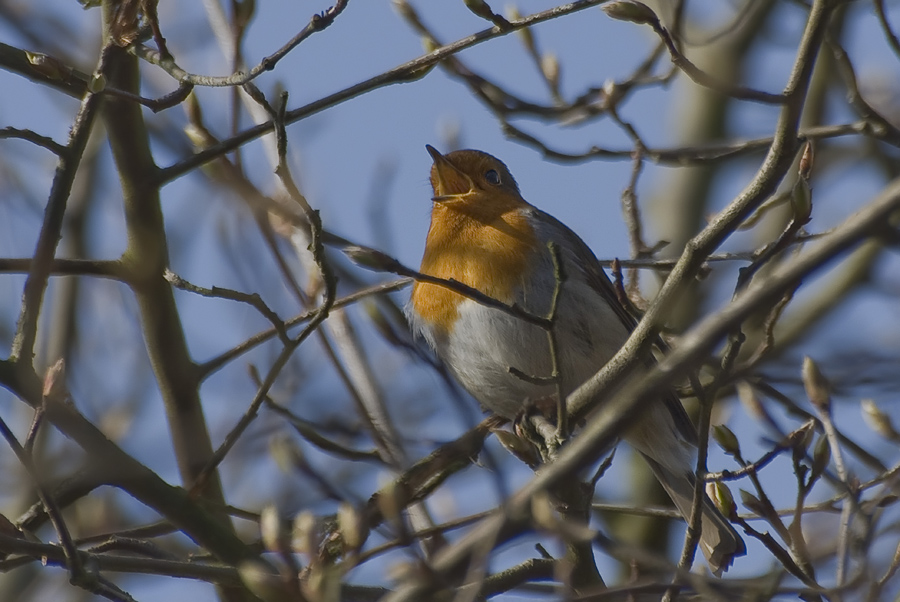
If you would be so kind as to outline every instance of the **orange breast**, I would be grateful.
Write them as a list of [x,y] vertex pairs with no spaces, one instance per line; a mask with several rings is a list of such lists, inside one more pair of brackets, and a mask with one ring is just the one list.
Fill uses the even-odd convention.
[[[491,215],[481,211],[472,211],[470,207],[437,203],[434,208],[420,272],[440,278],[457,280],[505,303],[512,303],[519,288],[523,285],[539,249],[535,232],[517,206]],[[413,308],[421,318],[447,333],[451,331],[458,314],[458,306],[466,297],[441,286],[417,282],[413,288],[411,300]]]

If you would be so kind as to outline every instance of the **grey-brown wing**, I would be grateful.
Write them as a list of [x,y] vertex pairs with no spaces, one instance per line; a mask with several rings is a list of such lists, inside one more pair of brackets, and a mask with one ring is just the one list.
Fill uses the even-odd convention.
[[[556,228],[562,229],[570,234],[567,239],[578,266],[583,270],[588,283],[614,311],[630,333],[637,325],[635,317],[622,305],[617,296],[613,285],[603,268],[590,248],[570,229],[554,217],[535,208],[535,216]],[[696,430],[679,399],[673,391],[664,396],[664,402],[671,415],[678,430],[687,441],[695,445],[697,441]],[[648,365],[652,365],[654,361],[652,357],[646,360]]]

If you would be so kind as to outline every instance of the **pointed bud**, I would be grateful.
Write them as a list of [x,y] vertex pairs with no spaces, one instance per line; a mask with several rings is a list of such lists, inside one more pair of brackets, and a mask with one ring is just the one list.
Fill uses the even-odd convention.
[[409,18],[410,16],[415,17],[415,13],[414,13],[412,8],[409,4],[407,0],[392,0],[393,7],[401,16],[405,18]]
[[352,245],[342,248],[345,255],[353,262],[362,267],[376,271],[383,271],[392,272],[397,261],[384,253],[370,248]]
[[808,397],[811,403],[823,412],[830,413],[830,387],[826,379],[814,361],[810,357],[805,356],[803,361],[802,370],[802,380]]
[[494,15],[493,11],[484,0],[464,0],[466,7],[473,13],[478,16],[488,20],[492,19]]
[[89,91],[95,94],[101,92],[105,89],[107,84],[107,80],[105,75],[101,73],[97,74],[94,74],[90,79],[87,86]]
[[738,398],[747,413],[753,418],[757,420],[761,420],[766,418],[767,414],[754,389],[747,381],[742,380],[737,383],[736,388],[738,394]]
[[305,460],[301,449],[297,446],[292,438],[285,433],[282,433],[272,437],[269,442],[269,452],[278,467],[284,472],[291,475],[298,467],[305,465]]
[[721,512],[723,516],[729,519],[736,517],[736,513],[737,507],[729,488],[723,482],[716,481],[706,483],[706,493],[712,500],[717,509]]
[[549,531],[555,531],[559,521],[551,504],[549,494],[545,491],[541,491],[532,497],[531,502],[531,513],[534,523],[538,528],[542,528]]
[[509,25],[505,18],[495,13],[487,3],[483,0],[464,0],[465,4],[470,11],[476,15],[491,22],[495,25],[501,27],[508,27]]
[[831,458],[831,449],[827,437],[820,435],[814,449],[810,478],[810,484],[816,481],[823,474],[829,463]]
[[359,550],[364,542],[365,538],[364,532],[365,530],[361,514],[350,504],[344,502],[340,504],[337,513],[337,520],[345,550],[355,552]]
[[787,437],[792,448],[798,451],[801,455],[805,455],[811,444],[814,439],[815,433],[816,420],[811,418],[800,427],[790,433]]
[[67,70],[60,61],[45,54],[25,51],[25,55],[28,62],[36,72],[51,80],[59,81],[64,79]]
[[297,552],[305,554],[308,558],[313,559],[316,557],[318,550],[318,528],[316,516],[311,512],[306,510],[299,513],[295,518],[293,522],[292,537],[292,549]]
[[798,168],[798,174],[800,178],[807,181],[810,179],[811,173],[814,163],[814,149],[812,140],[808,140],[805,145],[803,153],[800,160]]
[[188,124],[183,130],[196,149],[204,149],[210,147],[218,142],[215,138],[203,124],[203,112],[197,96],[192,91],[183,104],[187,116]]
[[743,489],[739,490],[741,496],[743,505],[749,510],[761,517],[765,517],[766,513],[765,505],[754,495]]
[[553,91],[557,91],[559,87],[560,75],[560,67],[558,59],[556,55],[552,53],[545,53],[541,59],[541,69],[544,76]]
[[272,505],[268,505],[262,509],[260,517],[260,529],[262,542],[265,549],[271,552],[283,552],[286,548],[285,542],[286,536],[282,521],[276,508]]
[[377,505],[385,521],[393,523],[399,519],[402,505],[400,498],[399,486],[396,481],[391,480],[377,492]]
[[649,7],[639,2],[623,0],[609,3],[601,8],[610,18],[640,24],[653,24],[658,22],[656,15]]
[[251,593],[264,602],[288,602],[291,598],[286,590],[284,580],[272,567],[263,561],[254,559],[241,562],[237,568],[238,575],[242,583]]
[[812,208],[811,190],[808,179],[800,178],[795,183],[791,191],[790,200],[794,218],[798,223],[805,224],[810,221]]
[[715,425],[712,429],[712,434],[714,439],[722,448],[726,453],[732,456],[739,457],[741,452],[738,440],[734,433],[725,425]]
[[431,53],[440,48],[440,44],[432,37],[426,35],[421,38],[423,48],[426,53]]
[[203,118],[202,108],[199,102],[197,95],[192,91],[188,96],[185,103],[185,108],[189,123],[202,124]]
[[65,363],[64,359],[60,358],[46,371],[43,384],[43,389],[42,394],[45,401],[62,401],[68,398],[68,392],[66,386],[66,376]]
[[[527,50],[533,55],[537,54],[534,37],[530,27],[523,27],[517,31],[519,36]],[[511,21],[519,21],[522,17],[518,9],[515,5],[509,5],[506,9],[507,18]]]
[[886,439],[896,441],[900,440],[900,434],[895,429],[889,416],[882,411],[872,399],[863,399],[861,403],[862,416],[868,427],[882,437]]
[[199,150],[205,149],[214,144],[211,140],[208,132],[194,124],[188,124],[183,130],[188,139],[195,148]]

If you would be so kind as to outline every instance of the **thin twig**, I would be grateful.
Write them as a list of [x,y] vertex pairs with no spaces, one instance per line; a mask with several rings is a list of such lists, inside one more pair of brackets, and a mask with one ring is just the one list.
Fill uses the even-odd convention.
[[[235,568],[226,565],[187,561],[177,561],[121,555],[99,554],[77,551],[80,559],[101,571],[120,572],[140,574],[160,575],[205,581],[227,585],[240,585],[240,579]],[[0,550],[24,555],[38,562],[53,565],[65,566],[66,560],[65,554],[61,546],[34,542],[0,533]]]
[[[598,5],[607,0],[577,0],[523,18],[511,23],[510,29],[491,28],[469,36],[340,91],[322,98],[297,109],[284,112],[284,124],[290,124],[356,97],[362,94],[385,86],[417,79],[425,75],[430,68],[446,58],[474,45],[505,35],[522,28]],[[159,171],[157,178],[157,184],[166,183],[189,172],[215,158],[228,153],[247,142],[272,131],[275,127],[274,120],[256,126]]]
[[164,273],[164,278],[177,288],[208,298],[218,298],[231,300],[247,304],[253,307],[271,323],[282,342],[287,343],[289,339],[284,323],[275,312],[267,306],[258,293],[245,293],[231,289],[214,286],[210,289],[189,282],[167,268]]
[[[284,418],[306,441],[327,453],[352,461],[369,461],[381,464],[385,464],[378,451],[363,451],[350,448],[328,439],[321,434],[321,427],[296,415],[267,396],[265,402],[267,407]],[[257,386],[261,386],[260,382]]]
[[[703,509],[703,503],[706,496],[704,484],[704,477],[706,473],[709,442],[709,433],[714,396],[712,392],[703,389],[698,380],[694,377],[691,382],[700,405],[700,418],[698,426],[698,450],[694,473],[693,493],[690,514],[687,518],[687,529],[677,567],[678,572],[688,571],[692,565],[701,536]],[[663,602],[671,602],[675,600],[679,592],[678,583],[679,579],[676,574],[662,598]]]
[[[60,155],[47,204],[44,213],[41,229],[24,289],[21,308],[9,357],[31,365],[36,337],[38,317],[47,285],[54,256],[60,239],[67,202],[100,105],[99,94],[89,91],[82,101],[69,135],[66,151]],[[101,51],[96,72],[97,79],[104,75],[109,63],[110,47],[104,47]]]
[[334,5],[322,13],[314,14],[306,26],[287,43],[274,53],[264,58],[246,73],[240,71],[228,76],[220,77],[191,74],[178,67],[171,56],[167,56],[146,46],[135,46],[130,49],[138,56],[164,70],[182,85],[214,87],[222,87],[241,86],[250,82],[261,74],[273,70],[278,62],[297,46],[313,34],[322,31],[332,24],[348,4],[348,0],[336,0]]
[[693,81],[697,84],[738,100],[746,100],[768,104],[784,104],[788,100],[785,94],[774,94],[749,88],[744,86],[732,85],[723,82],[708,74],[692,63],[677,47],[668,31],[662,25],[658,19],[654,18],[647,23],[661,38],[669,52],[673,63],[677,66]]
[[844,462],[838,434],[831,416],[831,404],[830,399],[825,403],[818,403],[814,399],[812,404],[818,416],[831,450],[831,456],[838,474],[838,478],[848,493],[843,505],[838,536],[838,542],[836,572],[836,582],[839,587],[845,583],[850,542],[850,527],[854,515],[859,513],[857,495]]
[[[277,336],[277,331],[273,328],[257,334],[229,350],[204,362],[198,366],[198,371],[202,380],[206,378],[229,362]],[[393,292],[409,285],[413,282],[413,278],[403,278],[370,286],[335,300],[333,308],[342,308],[372,296]],[[318,310],[311,310],[298,315],[285,321],[285,326],[289,329],[308,322],[318,315]]]
[[342,249],[346,255],[363,267],[376,271],[390,273],[411,278],[419,282],[436,285],[450,290],[485,306],[503,311],[505,313],[546,330],[552,327],[552,323],[545,317],[534,314],[524,309],[516,303],[509,305],[487,295],[475,288],[453,279],[445,279],[422,273],[407,267],[395,259],[382,252],[373,249],[353,246]]
[[207,463],[197,475],[190,489],[202,489],[206,484],[207,479],[211,476],[219,465],[237,442],[240,437],[257,417],[261,406],[264,402],[269,391],[292,355],[297,348],[313,331],[317,327],[317,323],[311,322],[298,337],[285,344],[272,364],[247,409],[235,425],[228,433],[223,441],[210,457]]
[[554,270],[555,284],[547,319],[550,325],[546,330],[551,363],[551,375],[555,383],[557,402],[557,411],[556,444],[563,442],[569,437],[568,415],[562,385],[563,377],[560,369],[558,340],[556,330],[556,325],[558,318],[559,303],[564,285],[568,276],[563,262],[561,249],[557,243],[551,241],[548,245]]
[[0,129],[0,139],[19,139],[28,141],[53,153],[60,157],[64,155],[67,151],[67,147],[58,143],[51,138],[38,134],[32,130],[28,129],[22,129],[8,126]]
[[180,104],[189,96],[192,91],[194,86],[192,84],[182,83],[174,91],[156,99],[148,98],[126,91],[111,87],[105,89],[101,92],[105,95],[135,102],[150,109],[152,112],[157,113]]
[[[647,148],[645,158],[657,164],[682,166],[713,163],[765,150],[773,144],[773,137],[698,146],[682,146],[675,148]],[[564,163],[582,163],[599,159],[622,160],[633,160],[633,149],[611,149],[600,147],[595,145],[581,152],[571,152],[552,147],[538,138],[511,124],[503,123],[503,133],[537,150],[548,160]],[[870,125],[866,120],[851,123],[829,126],[815,126],[797,133],[798,141],[821,140],[867,133],[882,140],[877,131],[871,131]]]
[[886,119],[863,98],[858,86],[855,71],[847,53],[838,41],[828,36],[825,41],[830,48],[834,57],[838,72],[847,90],[847,98],[852,107],[870,124],[870,128],[876,136],[889,142],[894,145],[900,144],[900,130],[892,123]]
[[[18,441],[13,433],[4,420],[0,417],[0,433],[8,444],[33,481],[37,493],[54,528],[65,555],[65,564],[70,576],[70,582],[95,593],[98,587],[97,580],[97,575],[86,571],[70,533],[62,516],[61,511],[47,490],[34,463],[33,457]],[[65,403],[61,399],[57,403]]]
[[767,532],[761,533],[748,524],[743,518],[737,518],[736,521],[743,529],[745,533],[761,542],[773,555],[785,569],[809,587],[820,591],[823,589],[799,567],[791,556],[789,552],[779,545],[772,535]]
[[741,468],[737,470],[724,470],[719,472],[709,473],[705,473],[704,480],[707,482],[725,482],[740,479],[753,473],[757,473],[782,453],[793,448],[794,444],[787,439],[785,442],[777,444],[774,448],[768,451],[755,462],[743,464]]
[[892,29],[887,19],[884,3],[884,0],[874,0],[875,11],[886,38],[894,52],[896,54],[900,57],[900,40]]

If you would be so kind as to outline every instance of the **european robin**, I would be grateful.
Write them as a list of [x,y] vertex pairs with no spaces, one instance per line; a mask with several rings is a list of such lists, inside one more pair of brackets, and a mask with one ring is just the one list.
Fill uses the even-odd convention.
[[[436,277],[456,280],[506,304],[514,304],[540,317],[548,314],[552,298],[559,285],[548,242],[557,244],[567,276],[561,287],[554,326],[563,394],[568,394],[597,372],[624,344],[636,321],[618,301],[611,283],[590,248],[570,228],[525,201],[506,165],[489,154],[474,150],[460,150],[444,155],[427,145],[434,162],[429,176],[434,193],[432,212],[420,272]],[[544,384],[538,379],[521,379],[521,375],[546,376],[551,373],[551,354],[545,330],[496,308],[491,308],[439,285],[417,282],[413,288],[408,311],[413,328],[431,345],[461,385],[487,409],[510,420],[518,417],[527,403],[556,398],[556,384]],[[693,500],[696,430],[674,394],[650,405],[622,437],[644,457],[682,515],[689,518]],[[714,574],[729,568],[734,557],[746,554],[743,539],[704,495],[700,545]]]

